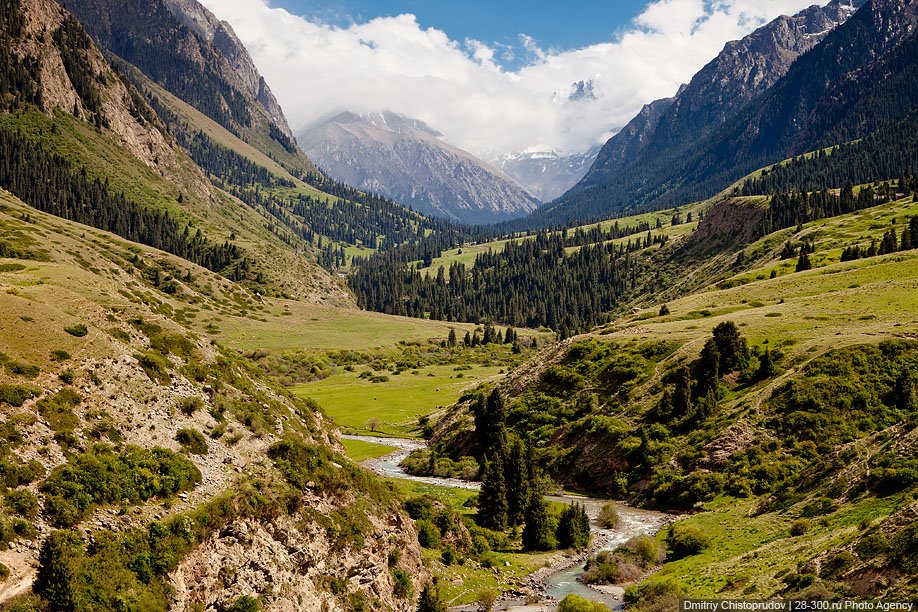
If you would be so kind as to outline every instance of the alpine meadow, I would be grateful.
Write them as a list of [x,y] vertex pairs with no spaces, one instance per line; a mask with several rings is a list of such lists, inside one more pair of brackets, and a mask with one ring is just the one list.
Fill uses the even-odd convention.
[[12,612],[493,612],[675,612],[683,610],[912,610],[918,602],[918,4],[915,0],[638,1],[629,3],[445,3],[273,0],[0,0],[0,609]]

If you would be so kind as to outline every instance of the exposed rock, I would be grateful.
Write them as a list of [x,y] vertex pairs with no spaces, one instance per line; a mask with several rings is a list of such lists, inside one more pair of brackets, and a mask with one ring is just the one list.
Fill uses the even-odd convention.
[[308,128],[297,136],[305,153],[335,179],[368,191],[382,194],[422,213],[471,223],[490,222],[522,216],[538,207],[538,202],[511,179],[474,156],[444,142],[441,135],[422,122],[389,111],[361,116],[351,113],[342,113]]

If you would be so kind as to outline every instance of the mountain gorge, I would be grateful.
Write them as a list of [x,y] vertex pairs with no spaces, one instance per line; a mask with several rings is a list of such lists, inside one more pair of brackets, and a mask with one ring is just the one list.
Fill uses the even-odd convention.
[[[772,22],[725,50],[672,97],[650,103],[601,149],[570,156],[540,146],[486,163],[451,145],[432,127],[394,112],[335,115],[293,136],[283,111],[231,26],[193,0],[0,0],[0,608],[11,612],[182,611],[439,612],[477,608],[524,612],[601,612],[624,603],[631,612],[676,612],[685,598],[829,601],[915,599],[918,588],[918,0],[836,0]],[[556,101],[586,105],[604,93],[584,79]],[[532,194],[548,199],[583,181],[541,209]]]
[[446,143],[440,134],[422,122],[391,112],[362,115],[350,113],[339,114],[301,131],[298,135],[300,145],[310,158],[334,178],[367,191],[385,195],[424,214],[471,224],[490,223],[524,216],[536,208],[538,202],[509,177],[470,154]]

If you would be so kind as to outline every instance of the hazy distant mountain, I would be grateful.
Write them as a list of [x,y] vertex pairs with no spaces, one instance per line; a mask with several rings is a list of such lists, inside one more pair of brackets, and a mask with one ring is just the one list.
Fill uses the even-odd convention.
[[548,147],[534,147],[515,153],[506,154],[491,161],[494,166],[513,179],[534,196],[544,202],[549,202],[564,194],[580,180],[587,172],[599,153],[601,147],[597,146],[584,153],[564,155]]
[[469,223],[489,223],[523,216],[538,207],[538,202],[512,179],[471,154],[446,143],[440,134],[422,122],[390,111],[365,115],[342,113],[309,127],[298,134],[299,144],[309,157],[333,178],[362,189],[382,194],[423,213]]
[[[556,203],[540,212],[553,222],[606,216],[632,206],[653,202],[664,203],[660,198],[679,189],[676,199],[701,197],[724,186],[711,185],[707,190],[688,188],[701,178],[686,167],[689,153],[756,102],[786,75],[797,59],[814,49],[832,32],[849,19],[867,0],[835,0],[824,6],[813,6],[793,16],[781,16],[741,40],[728,43],[719,55],[695,75],[689,84],[682,87],[674,98],[657,101],[645,107],[627,127],[607,142],[583,180]],[[714,155],[726,163],[733,163],[737,160]]]

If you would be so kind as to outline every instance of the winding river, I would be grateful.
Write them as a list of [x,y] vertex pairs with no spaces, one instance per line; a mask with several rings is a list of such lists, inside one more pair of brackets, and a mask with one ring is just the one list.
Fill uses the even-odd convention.
[[[564,560],[531,576],[534,585],[540,587],[544,594],[553,600],[560,600],[570,593],[603,603],[615,609],[621,607],[621,593],[620,589],[596,590],[577,580],[584,572],[585,558],[602,550],[613,550],[634,536],[644,534],[654,534],[673,518],[663,513],[639,509],[618,502],[619,526],[612,530],[601,527],[597,521],[601,508],[610,501],[565,494],[547,496],[547,500],[568,503],[575,501],[583,504],[591,520],[592,544],[590,551]],[[393,452],[382,457],[365,461],[363,465],[383,477],[402,479],[443,487],[473,490],[480,490],[480,483],[455,479],[415,476],[406,473],[400,464],[413,451],[427,448],[424,441],[418,440],[364,436],[341,436],[345,438],[378,444],[395,448]],[[506,610],[524,609],[520,602],[506,601],[500,608]]]

